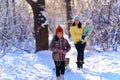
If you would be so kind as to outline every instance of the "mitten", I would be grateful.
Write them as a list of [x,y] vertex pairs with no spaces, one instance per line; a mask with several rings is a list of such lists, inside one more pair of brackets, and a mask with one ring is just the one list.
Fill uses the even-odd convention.
[[66,51],[63,50],[59,50],[59,53],[64,54],[66,54]]
[[60,52],[62,55],[63,51],[64,50],[59,50],[59,54]]
[[80,40],[80,41],[75,44],[81,44],[83,41],[84,40]]
[[87,35],[88,34],[83,34],[82,37],[83,41],[84,39]]
[[66,52],[64,49],[62,53],[63,54],[64,54],[65,56]]

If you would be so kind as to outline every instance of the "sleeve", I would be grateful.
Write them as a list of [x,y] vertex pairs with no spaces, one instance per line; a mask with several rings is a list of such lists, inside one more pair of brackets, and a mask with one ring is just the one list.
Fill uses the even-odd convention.
[[71,36],[74,36],[74,32],[73,27],[70,27],[70,32]]
[[67,40],[65,38],[65,52],[67,53],[71,48],[71,47]]
[[92,32],[94,27],[92,26],[90,26],[88,33],[89,36]]
[[55,46],[55,37],[54,37],[51,42],[49,48],[51,51],[55,52],[59,52],[59,51]]
[[75,42],[75,32],[73,27],[71,25],[70,29],[70,33],[74,42]]

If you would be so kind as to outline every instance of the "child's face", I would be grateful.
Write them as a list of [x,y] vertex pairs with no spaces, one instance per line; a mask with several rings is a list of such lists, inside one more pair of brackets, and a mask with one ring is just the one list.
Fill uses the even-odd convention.
[[86,26],[91,24],[90,23],[90,22],[86,22]]
[[57,35],[58,38],[62,38],[63,34],[62,32],[58,32]]

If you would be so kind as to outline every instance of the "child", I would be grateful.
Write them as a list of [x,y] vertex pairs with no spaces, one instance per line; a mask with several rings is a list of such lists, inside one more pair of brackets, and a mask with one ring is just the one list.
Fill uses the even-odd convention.
[[54,61],[56,70],[56,76],[57,80],[64,80],[65,66],[65,56],[67,52],[71,49],[70,45],[67,40],[63,37],[63,28],[62,30],[61,26],[58,26],[56,29],[55,34],[52,40],[50,45],[50,49],[53,53],[52,52],[52,57]]
[[91,20],[87,20],[85,23],[84,31],[83,32],[81,41],[83,41],[86,36],[91,34],[91,33],[93,29],[92,21]]

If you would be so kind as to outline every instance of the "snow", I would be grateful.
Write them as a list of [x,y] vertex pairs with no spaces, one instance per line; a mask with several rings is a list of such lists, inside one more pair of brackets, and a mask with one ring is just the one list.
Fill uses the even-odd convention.
[[37,2],[39,0],[32,0],[33,2]]
[[[51,51],[47,50],[45,51],[41,51],[37,53],[28,53],[21,50],[16,50],[12,51],[12,50],[8,52],[7,52],[5,56],[0,59],[0,80],[56,80],[55,76],[55,72],[53,71],[54,65],[54,63],[52,59]],[[71,70],[72,71],[66,72],[65,73],[65,80],[119,80],[120,78],[120,52],[110,51],[103,52],[91,51],[85,50],[85,61],[84,68],[80,70],[77,70],[76,65],[76,50],[74,46],[72,41],[69,40],[69,42],[71,45],[72,49],[67,53],[68,54],[65,56],[70,58],[70,62],[69,66]]]
[[48,18],[47,20],[48,16],[48,14],[44,11],[39,12],[42,13],[43,17],[44,16],[46,20],[44,23],[43,22],[41,26],[44,28],[46,27],[44,26],[49,24]]

